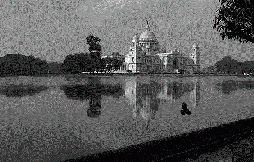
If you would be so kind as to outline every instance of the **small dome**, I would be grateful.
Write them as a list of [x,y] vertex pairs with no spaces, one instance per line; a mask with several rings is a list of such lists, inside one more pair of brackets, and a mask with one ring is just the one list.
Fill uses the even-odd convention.
[[132,39],[132,42],[137,42],[138,40],[138,34],[135,34]]
[[194,43],[192,47],[195,48],[199,47],[198,46],[198,44]]
[[139,40],[142,41],[157,41],[157,40],[154,33],[147,30],[142,33],[141,34]]

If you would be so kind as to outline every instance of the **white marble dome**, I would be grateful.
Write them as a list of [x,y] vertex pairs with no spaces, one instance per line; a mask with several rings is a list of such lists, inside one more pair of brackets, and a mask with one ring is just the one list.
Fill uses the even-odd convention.
[[150,31],[146,30],[147,31],[142,32],[139,38],[140,41],[152,41],[157,42],[157,40],[154,33]]

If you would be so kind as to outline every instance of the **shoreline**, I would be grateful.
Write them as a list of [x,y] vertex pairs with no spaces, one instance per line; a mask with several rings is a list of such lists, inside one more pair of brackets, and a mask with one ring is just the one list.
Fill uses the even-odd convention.
[[143,75],[150,76],[157,75],[168,76],[185,77],[208,76],[234,76],[246,78],[253,78],[254,76],[250,75],[249,76],[245,75],[229,74],[214,74],[210,73],[206,74],[207,73],[191,74],[185,74],[167,73],[84,73],[76,74],[64,73],[60,73],[58,74],[50,74],[32,75],[14,75],[0,76],[0,78],[13,77],[42,77],[59,76],[91,76],[89,77],[98,76],[138,76],[136,75],[145,76]]
[[248,78],[253,78],[254,76],[237,75],[223,74],[201,74],[203,73],[197,74],[183,74],[167,73],[150,73],[152,74],[146,73],[96,73],[92,74],[67,74],[69,75],[86,76],[138,76],[136,75],[145,76],[143,75],[150,76],[156,75],[169,76],[184,77],[188,77],[205,76],[234,76]]
[[[209,152],[213,152],[228,145],[247,138],[253,136],[253,132],[254,130],[253,125],[254,117],[251,118],[237,121],[215,127],[208,128],[189,133],[185,133],[177,136],[169,137],[159,140],[151,141],[143,143],[136,145],[132,145],[121,149],[94,154],[78,158],[79,159],[70,159],[65,161],[103,161],[106,159],[110,161],[159,161],[163,160],[172,161],[180,161],[190,159],[197,159],[200,155],[205,154]],[[248,157],[251,155],[247,155]]]
[[[200,157],[194,158],[188,158],[186,161],[186,162],[203,161],[244,161],[248,162],[249,161],[253,161],[254,157],[253,156],[254,154],[252,148],[253,150],[253,136],[248,136],[247,138],[243,137],[242,139],[238,139],[234,141],[231,143],[229,143],[225,146],[221,148],[217,148],[216,150],[204,153],[199,156]],[[166,160],[171,160],[166,157],[162,160],[168,161]],[[252,158],[251,155],[250,155],[252,152]]]

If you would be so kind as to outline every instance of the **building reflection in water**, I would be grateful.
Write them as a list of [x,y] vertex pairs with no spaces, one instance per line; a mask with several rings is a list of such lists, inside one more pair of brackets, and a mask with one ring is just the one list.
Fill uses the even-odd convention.
[[164,80],[162,84],[162,90],[158,95],[158,97],[162,100],[167,100],[165,101],[172,103],[176,101],[174,100],[180,99],[186,92],[190,92],[193,91],[194,87],[194,84],[192,83],[187,83],[172,81]]
[[173,104],[176,100],[181,98],[185,93],[190,92],[190,100],[194,107],[196,107],[200,99],[200,85],[199,80],[193,80],[193,82],[185,82],[187,83],[182,82],[170,81],[166,79],[164,79],[162,83],[162,89],[160,93],[158,94],[158,98],[162,101],[167,102]]
[[174,100],[173,95],[173,91],[171,91],[169,90],[170,84],[170,82],[166,79],[164,79],[162,83],[162,89],[161,91],[158,95],[158,97],[161,101],[166,102],[168,101],[172,104]]
[[197,107],[200,100],[200,79],[198,78],[193,78],[194,87],[192,91],[190,93],[190,100],[193,108],[196,108]]
[[62,89],[67,97],[68,98],[74,100],[81,100],[81,101],[85,100],[89,100],[89,108],[87,109],[87,113],[88,117],[90,117],[95,118],[100,116],[101,114],[101,110],[102,104],[101,99],[102,101],[102,96],[115,96],[120,97],[118,96],[123,96],[124,92],[121,85],[119,84],[113,85],[107,84],[103,84],[100,82],[100,78],[94,77],[90,77],[92,78],[86,78],[86,84],[82,85],[78,85],[74,84],[61,86],[61,91]]
[[192,82],[183,82],[171,81],[166,78],[159,83],[147,78],[145,82],[143,78],[135,77],[131,77],[126,80],[125,85],[125,97],[127,98],[130,105],[133,105],[133,117],[135,118],[140,115],[142,118],[148,122],[152,119],[155,119],[155,115],[159,108],[159,105],[163,102],[172,103],[176,100],[180,98],[186,93],[190,93],[191,106],[195,107],[199,105],[198,104],[200,99],[200,82],[198,78],[194,78]]
[[157,83],[152,81],[148,78],[147,77],[145,82],[143,78],[133,77],[131,77],[126,80],[125,89],[125,96],[128,100],[128,101],[133,107],[133,117],[136,118],[140,115],[146,122],[147,126],[148,126],[151,119],[155,119],[156,112],[158,111],[158,106],[159,108],[160,101],[157,97],[158,92],[162,91],[161,90],[161,85]]

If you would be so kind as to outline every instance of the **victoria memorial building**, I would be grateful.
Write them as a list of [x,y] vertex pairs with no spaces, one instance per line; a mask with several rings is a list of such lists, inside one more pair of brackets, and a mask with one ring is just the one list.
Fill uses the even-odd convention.
[[200,54],[199,47],[194,43],[190,52],[189,56],[184,56],[177,50],[172,50],[169,52],[161,53],[159,43],[154,33],[150,31],[148,24],[147,25],[146,30],[140,34],[135,34],[132,39],[130,48],[128,52],[125,56],[124,66],[124,70],[135,73],[147,73],[151,72],[156,73],[183,73],[190,74],[197,73],[200,69]]

